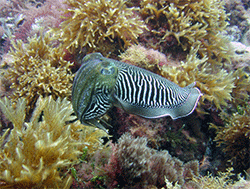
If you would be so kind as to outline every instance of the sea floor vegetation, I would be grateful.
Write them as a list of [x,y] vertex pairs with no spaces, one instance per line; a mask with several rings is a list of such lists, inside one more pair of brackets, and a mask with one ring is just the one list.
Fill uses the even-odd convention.
[[[112,0],[0,0],[0,173],[0,188],[71,188],[150,189],[205,189],[250,189],[250,112],[249,108],[250,82],[250,0],[244,0],[141,0]],[[88,53],[98,52],[107,57],[140,67],[160,75],[182,87],[195,83],[195,87],[199,88],[202,94],[197,107],[191,115],[175,120],[168,117],[149,119],[126,113],[122,109],[113,107],[98,120],[98,124],[106,124],[108,129],[104,131],[96,127],[82,124],[78,121],[72,106],[72,87],[74,78],[81,65],[82,60]]]

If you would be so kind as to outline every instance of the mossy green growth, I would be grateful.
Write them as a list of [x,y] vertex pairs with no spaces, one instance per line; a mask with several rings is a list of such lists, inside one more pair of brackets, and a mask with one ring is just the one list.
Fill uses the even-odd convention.
[[176,132],[171,131],[171,130],[166,132],[164,135],[165,135],[164,137],[167,142],[171,143],[171,145],[174,149],[175,148],[179,145],[181,145],[183,141],[182,140],[182,131],[185,126],[184,124],[182,127],[183,128],[181,128]]
[[73,166],[72,168],[70,168],[71,173],[75,180],[78,182],[77,171]]
[[87,157],[88,153],[88,149],[86,148],[85,147],[82,151],[82,155],[80,157],[80,161],[82,162],[86,162]]

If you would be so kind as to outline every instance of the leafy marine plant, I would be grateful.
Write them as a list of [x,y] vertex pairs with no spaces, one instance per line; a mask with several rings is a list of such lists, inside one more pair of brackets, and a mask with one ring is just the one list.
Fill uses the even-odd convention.
[[234,106],[244,106],[246,102],[247,102],[249,98],[250,86],[250,79],[249,72],[248,74],[245,70],[244,72],[244,68],[238,68],[238,69],[234,71],[233,76],[234,74],[235,79],[234,84],[235,82],[235,87],[232,92],[233,102]]
[[140,20],[139,16],[135,14],[136,8],[128,8],[125,3],[125,1],[117,0],[110,1],[102,0],[68,0],[64,2],[70,7],[65,10],[65,21],[63,21],[58,29],[54,29],[57,38],[62,42],[64,47],[72,52],[75,49],[81,49],[85,47],[88,49],[88,52],[97,51],[101,52],[105,54],[114,51],[118,43],[118,48],[122,47],[126,47],[132,43],[137,42],[137,38],[143,31],[145,27],[144,22]]
[[220,115],[221,117],[225,123],[225,125],[223,126],[217,126],[213,124],[211,124],[211,128],[217,129],[216,130],[216,136],[214,140],[217,142],[217,146],[221,147],[223,152],[225,153],[227,158],[231,161],[234,168],[237,172],[241,171],[246,170],[249,168],[250,162],[249,158],[250,156],[250,126],[249,128],[250,122],[250,114],[249,105],[244,105],[246,106],[240,107],[238,108],[238,112],[236,112],[231,115],[224,112],[223,111]]
[[228,168],[225,172],[220,172],[219,171],[218,176],[212,176],[212,174],[209,174],[205,176],[193,177],[191,182],[185,187],[188,188],[193,188],[204,189],[202,188],[211,189],[215,189],[222,188],[233,189],[233,181],[230,177],[235,174],[232,173],[233,169],[232,168]]
[[92,127],[81,125],[79,121],[72,123],[76,116],[72,116],[73,110],[70,102],[65,99],[54,101],[51,96],[46,98],[39,98],[35,109],[29,121],[25,123],[26,111],[25,113],[26,104],[25,99],[20,97],[14,109],[11,101],[6,98],[0,101],[0,107],[2,111],[13,124],[14,128],[10,131],[9,129],[4,133],[0,140],[1,144],[0,161],[0,184],[1,188],[69,188],[71,184],[72,178],[59,171],[79,161],[78,157],[83,153],[84,149],[88,149],[89,153],[92,154],[97,150],[103,148],[101,136],[108,136],[105,132]]
[[197,56],[197,52],[200,47],[191,47],[190,53],[187,57],[185,62],[181,62],[180,66],[172,66],[174,67],[167,66],[163,66],[161,70],[161,74],[172,81],[179,84],[181,86],[185,86],[193,82],[196,82],[196,86],[200,89],[203,94],[201,97],[202,101],[206,100],[212,103],[220,110],[222,105],[227,105],[227,101],[233,100],[231,95],[232,91],[235,86],[234,82],[235,78],[233,72],[229,72],[221,67],[218,71],[213,71],[211,64],[207,63],[207,59],[208,58],[204,57],[200,60]]
[[140,45],[132,45],[122,53],[119,56],[122,62],[126,62],[126,63],[130,64],[146,69],[155,73],[160,74],[160,67],[164,65],[173,65],[169,59],[162,53],[156,50],[152,49],[145,48],[144,46]]
[[140,137],[134,138],[130,135],[126,133],[118,140],[118,144],[113,147],[113,153],[112,153],[108,164],[106,168],[107,184],[108,188],[114,188],[118,185],[125,188],[145,188],[146,186],[163,187],[165,184],[165,178],[172,183],[177,183],[181,185],[188,182],[192,178],[199,175],[198,161],[191,161],[184,164],[184,163],[176,158],[171,156],[166,150],[160,151],[155,150],[147,147],[147,139],[143,137],[141,139]]
[[223,31],[228,24],[227,19],[227,15],[225,10],[223,1],[219,0],[205,1],[207,0],[190,0],[186,1],[172,0],[165,1],[159,0],[155,1],[143,0],[140,5],[140,12],[147,25],[150,29],[149,34],[145,33],[144,37],[141,41],[147,41],[146,45],[159,50],[162,52],[171,51],[174,47],[176,50],[179,45],[185,51],[189,51],[192,46],[196,43],[201,43],[198,53],[203,57],[207,56],[209,62],[215,65],[220,64],[223,58],[229,60],[230,56],[230,50],[227,39],[221,35],[221,31]]
[[47,33],[40,36],[34,36],[28,39],[28,43],[23,43],[20,39],[15,42],[11,42],[13,47],[8,54],[11,57],[7,63],[9,67],[4,74],[5,79],[10,82],[11,86],[14,90],[11,98],[15,101],[21,97],[26,98],[28,107],[33,108],[36,100],[39,96],[47,96],[52,95],[55,100],[58,97],[64,98],[65,97],[69,97],[71,93],[71,88],[73,80],[73,75],[70,70],[71,63],[67,61],[63,60],[64,53],[61,47],[56,45],[49,34]]

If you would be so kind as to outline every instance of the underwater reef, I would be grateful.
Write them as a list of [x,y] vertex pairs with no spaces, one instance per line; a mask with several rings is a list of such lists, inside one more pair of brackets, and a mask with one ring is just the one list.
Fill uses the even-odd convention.
[[[0,0],[0,141],[1,145],[0,158],[0,188],[109,188],[174,189],[207,188],[246,189],[250,188],[250,113],[249,107],[250,81],[250,4],[249,0],[169,0],[165,1],[161,0],[112,0]],[[183,88],[194,83],[202,94],[195,109],[190,115],[177,119],[166,117],[148,119],[129,113],[118,107],[112,107],[91,126],[80,123],[72,107],[72,90],[74,79],[81,65],[86,66],[83,60],[86,55],[96,51],[106,57],[148,70],[165,78]],[[85,80],[89,87],[96,83]],[[102,123],[106,130],[98,128]],[[94,94],[86,92],[91,98]],[[104,59],[108,62],[112,59]]]

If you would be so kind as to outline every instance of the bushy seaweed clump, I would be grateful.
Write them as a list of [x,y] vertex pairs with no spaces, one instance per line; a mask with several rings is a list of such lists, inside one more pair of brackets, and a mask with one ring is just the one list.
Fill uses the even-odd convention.
[[161,69],[161,74],[165,77],[178,84],[179,86],[184,87],[190,84],[195,82],[197,87],[200,89],[203,95],[201,96],[202,102],[206,100],[213,104],[220,109],[222,105],[226,106],[228,101],[232,100],[232,93],[234,86],[235,88],[234,82],[235,78],[232,72],[228,72],[228,71],[222,68],[216,72],[213,71],[210,65],[207,61],[206,56],[201,59],[198,58],[197,55],[198,48],[191,47],[190,53],[187,57],[185,62],[181,62],[181,64],[177,66],[163,66]]
[[155,73],[160,74],[160,67],[164,65],[174,65],[166,56],[166,55],[156,50],[152,49],[145,48],[144,46],[140,45],[132,45],[121,54],[120,53],[119,57],[121,60],[123,62],[137,66],[151,71]]
[[235,88],[233,88],[232,95],[233,99],[232,102],[234,106],[234,107],[236,110],[238,106],[245,106],[247,101],[249,101],[250,83],[250,75],[245,70],[244,72],[244,67],[240,67],[242,68],[236,68],[238,69],[234,71],[233,75],[235,79],[234,81],[235,85]]
[[83,0],[68,0],[64,2],[70,7],[65,10],[65,21],[61,22],[60,28],[54,30],[56,33],[56,37],[63,43],[63,47],[71,51],[72,52],[77,49],[81,51],[85,46],[88,52],[97,51],[101,52],[105,54],[112,52],[117,48],[126,47],[132,43],[137,42],[137,38],[143,31],[145,27],[144,23],[135,12],[138,9],[134,8],[128,8],[125,3],[125,1],[115,0],[111,1],[101,0],[91,0],[87,1]]
[[190,189],[188,188],[202,189],[206,188],[213,189],[224,188],[231,189],[242,188],[246,189],[250,186],[250,182],[240,177],[240,181],[234,183],[230,176],[234,175],[232,168],[228,168],[225,172],[218,172],[217,176],[210,174],[203,176],[199,175],[198,170],[199,170],[197,161],[191,161],[184,164],[176,158],[170,156],[167,151],[157,151],[147,147],[147,142],[146,138],[135,138],[126,133],[118,140],[118,144],[112,144],[112,149],[108,148],[99,151],[91,158],[84,159],[83,162],[75,166],[74,175],[73,188],[136,188],[140,189],[145,188],[160,188],[164,189],[166,187],[169,189]]
[[92,127],[81,125],[79,121],[70,124],[76,117],[72,116],[73,110],[69,101],[65,99],[55,101],[50,97],[38,99],[36,107],[29,122],[25,122],[26,112],[25,113],[26,104],[24,98],[20,98],[17,103],[14,109],[11,102],[7,98],[0,100],[0,108],[7,118],[12,122],[14,127],[10,132],[9,128],[0,139],[1,144],[0,161],[0,187],[2,188],[69,188],[72,182],[72,178],[64,173],[59,171],[68,166],[79,162],[78,158],[86,148],[91,155],[98,149],[104,148],[101,137],[108,135],[103,131]]
[[217,126],[213,124],[212,123],[212,128],[216,128],[216,136],[214,140],[218,143],[216,144],[221,147],[226,156],[232,163],[232,165],[237,172],[249,169],[250,167],[250,158],[249,160],[250,154],[250,112],[249,105],[248,105],[244,107],[238,107],[238,112],[234,113],[230,115],[224,112],[220,114],[221,118],[224,120],[225,124],[224,126]]
[[172,183],[177,183],[182,186],[189,182],[193,177],[197,177],[199,174],[198,161],[191,161],[184,164],[183,162],[173,157],[166,151],[158,151],[147,147],[147,140],[145,137],[139,138],[135,138],[126,133],[118,140],[118,144],[111,144],[112,148],[106,148],[97,152],[92,158],[88,158],[81,163],[75,166],[75,179],[72,186],[79,188],[120,188],[139,188],[137,189],[146,188],[159,188],[165,186],[165,179]]
[[147,147],[147,139],[143,137],[141,138],[132,138],[130,134],[125,134],[118,140],[118,144],[115,146],[107,167],[106,166],[107,182],[107,186],[113,188],[118,185],[121,187],[130,188],[145,188],[146,186],[163,187],[165,184],[165,177],[168,181],[182,185],[183,185],[187,182],[194,177],[199,175],[198,161],[192,161],[185,163],[185,164],[176,158],[172,157],[167,151],[158,151]]
[[33,108],[36,100],[39,96],[47,96],[52,95],[55,100],[58,97],[64,98],[70,96],[73,79],[73,75],[70,70],[71,63],[67,61],[63,60],[64,53],[60,45],[56,46],[49,33],[47,33],[41,36],[35,36],[28,38],[28,42],[24,44],[21,40],[11,43],[13,47],[8,54],[11,57],[7,63],[9,67],[4,75],[5,81],[9,82],[14,90],[13,95],[10,97],[15,101],[21,97],[23,97],[26,99],[28,107]]
[[[191,182],[190,180],[189,184],[184,188],[186,189],[193,188],[202,189],[206,188],[207,189],[217,189],[221,188],[230,189],[248,189],[250,185],[250,181],[248,180],[246,180],[239,176],[239,181],[235,182],[230,178],[235,174],[231,172],[233,172],[233,168],[230,167],[224,172],[219,171],[217,176],[212,176],[212,174],[209,174],[205,176],[193,177]],[[178,188],[174,188],[172,189],[176,189]]]
[[159,0],[155,1],[143,0],[140,5],[141,7],[140,12],[150,30],[149,37],[147,35],[141,40],[151,47],[156,48],[162,52],[171,51],[179,46],[185,51],[189,51],[194,44],[198,43],[201,45],[198,51],[201,57],[207,56],[209,62],[216,65],[220,64],[222,59],[226,59],[229,60],[230,54],[230,50],[227,39],[221,35],[221,31],[223,31],[228,24],[227,19],[227,15],[225,10],[223,1],[219,0],[206,1],[202,0],[191,0],[185,1],[173,0],[165,1]]
[[209,174],[206,176],[194,177],[190,183],[187,187],[188,188],[194,188],[193,185],[194,186],[198,186],[198,187],[194,187],[199,189],[205,189],[203,188],[210,189],[225,188],[229,188],[233,189],[233,181],[229,178],[233,175],[232,170],[232,168],[228,168],[226,172],[220,172],[219,171],[218,176],[213,176],[210,174]]
[[[239,105],[244,104],[249,98],[248,94],[250,91],[249,84],[250,86],[250,78],[248,73],[243,70],[243,68],[239,68],[235,70],[231,70],[221,67],[217,67],[216,72],[208,61],[206,57],[204,57],[201,59],[197,57],[197,52],[198,48],[194,48],[192,47],[189,54],[187,56],[185,61],[181,61],[181,64],[173,66],[165,65],[160,68],[161,75],[165,77],[179,85],[179,86],[184,87],[194,82],[195,82],[197,87],[199,88],[202,93],[201,100],[199,104],[203,104],[208,102],[215,105],[217,109],[227,108],[231,107],[235,108]],[[201,106],[198,107],[201,108]]]

